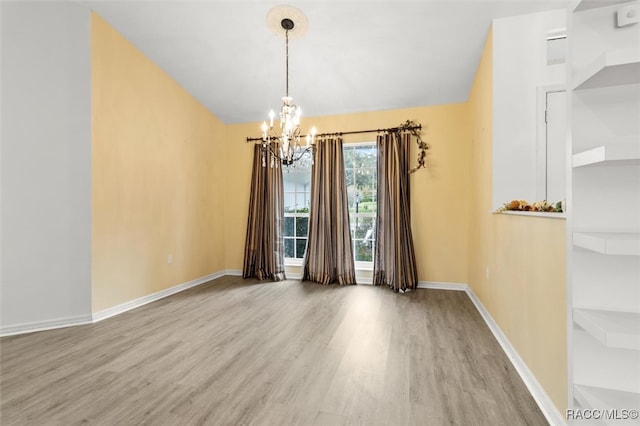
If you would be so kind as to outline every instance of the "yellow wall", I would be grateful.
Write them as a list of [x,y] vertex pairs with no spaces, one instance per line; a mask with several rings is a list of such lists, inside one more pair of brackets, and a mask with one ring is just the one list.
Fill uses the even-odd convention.
[[[92,311],[96,312],[224,269],[224,219],[222,182],[224,178],[222,143],[224,139],[224,125],[100,17],[92,12],[91,22],[92,138]],[[168,254],[173,254],[173,264],[167,264]]]
[[566,322],[566,284],[565,221],[560,219],[514,216],[490,213],[492,198],[492,34],[490,31],[468,101],[472,136],[471,195],[473,206],[470,218],[469,241],[470,245],[469,284],[555,404],[561,414],[567,408]]
[[[93,13],[91,38],[92,58],[93,175],[92,284],[94,312],[219,271],[242,269],[251,173],[252,147],[244,138],[259,135],[259,122],[225,126],[99,17]],[[492,158],[492,37],[489,33],[468,103],[332,116],[304,118],[303,127],[316,126],[320,132],[342,131],[395,126],[410,118],[424,125],[423,137],[430,145],[428,168],[412,175],[412,223],[420,281],[468,283],[475,292],[562,413],[566,406],[566,352],[565,221],[550,219],[491,214]],[[375,134],[346,136],[345,143],[373,140]],[[167,265],[167,254],[173,254],[173,264]]]
[[[423,139],[431,145],[428,156],[429,167],[412,174],[411,181],[412,225],[418,268],[418,273],[420,281],[467,283],[469,204],[468,172],[470,161],[470,137],[466,104],[448,105],[342,115],[305,118],[302,123],[303,129],[315,125],[319,132],[343,131],[392,127],[411,119],[423,124]],[[228,126],[226,199],[227,209],[238,213],[227,216],[225,226],[226,265],[226,269],[241,269],[242,265],[251,172],[252,146],[245,142],[247,136],[260,136],[260,122]],[[345,135],[345,143],[375,140],[375,133],[362,135]],[[417,148],[413,145],[413,158],[417,156]]]

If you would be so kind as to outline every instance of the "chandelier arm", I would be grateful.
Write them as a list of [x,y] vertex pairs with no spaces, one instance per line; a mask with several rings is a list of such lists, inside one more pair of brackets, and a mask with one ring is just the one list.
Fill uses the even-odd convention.
[[299,155],[295,156],[295,153],[293,160],[295,161],[299,161],[303,156],[309,152],[313,153],[313,147],[310,146],[301,151],[300,151]]
[[280,156],[279,152],[276,152],[271,145],[272,144],[266,144],[266,146],[263,145],[263,150],[264,150],[269,154],[275,157],[279,158]]

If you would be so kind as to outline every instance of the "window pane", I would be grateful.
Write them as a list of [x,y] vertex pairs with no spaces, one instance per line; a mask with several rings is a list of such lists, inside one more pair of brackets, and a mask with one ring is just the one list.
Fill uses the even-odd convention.
[[305,237],[304,239],[300,238],[296,240],[296,258],[303,258],[306,248],[306,244],[307,240]]
[[567,39],[566,36],[562,38],[547,39],[547,65],[551,65],[560,64],[566,63]]
[[345,174],[347,187],[352,187],[355,185],[354,170],[352,169],[346,168],[345,170]]
[[296,236],[299,237],[305,237],[305,239],[308,235],[308,218],[306,217],[297,217],[296,220]]
[[283,188],[284,192],[294,192],[295,190],[295,183],[292,179],[287,179],[287,174],[283,172]]
[[370,191],[376,187],[375,178],[376,174],[373,168],[365,168],[363,169],[359,169],[355,175],[355,183],[358,190],[363,191]]
[[294,222],[295,218],[293,217],[284,217],[284,221],[283,232],[285,237],[290,237],[294,236]]
[[355,230],[355,239],[364,239],[365,237],[370,239],[373,237],[374,225],[374,218],[370,217],[360,217],[356,216],[351,219],[353,225]]
[[368,168],[376,166],[376,151],[375,147],[369,146],[361,146],[356,148],[356,152],[354,158],[354,167],[359,168]]
[[286,168],[286,166],[283,170],[283,181],[293,186],[291,191],[301,192],[306,190],[309,191],[308,186],[310,182],[311,172],[310,167],[292,167]]
[[308,197],[308,193],[297,193],[296,196],[296,208],[297,208],[296,212],[299,213],[308,213],[309,211]]
[[294,239],[289,238],[285,238],[284,241],[284,257],[293,258],[294,256]]
[[348,195],[349,210],[351,213],[355,213],[359,211],[362,204],[363,197],[363,193],[361,191],[354,188]]
[[293,193],[289,193],[285,192],[284,195],[284,211],[289,213],[294,212],[295,212],[295,194]]
[[350,168],[353,167],[354,161],[354,147],[352,147],[344,146],[343,150],[343,154],[344,162],[346,168]]
[[349,210],[350,212],[354,213],[358,210],[362,203],[363,193],[354,187],[349,188],[347,193]]
[[359,213],[375,213],[377,209],[376,197],[376,193],[372,191],[363,191],[361,197],[361,201],[359,204]]
[[372,191],[354,191],[353,194],[348,194],[349,212],[352,213],[375,213],[377,209],[376,200],[376,193]]
[[373,245],[371,242],[367,242],[360,240],[355,240],[355,261],[364,261],[371,262],[373,259]]

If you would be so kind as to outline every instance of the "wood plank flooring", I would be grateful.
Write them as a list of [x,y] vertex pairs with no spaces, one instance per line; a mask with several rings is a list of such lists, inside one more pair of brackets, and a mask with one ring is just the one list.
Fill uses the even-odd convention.
[[544,416],[464,292],[422,289],[404,294],[366,285],[341,287],[287,281],[276,283],[225,277],[95,324],[9,337],[0,339],[0,424],[5,425],[454,425],[547,425]]

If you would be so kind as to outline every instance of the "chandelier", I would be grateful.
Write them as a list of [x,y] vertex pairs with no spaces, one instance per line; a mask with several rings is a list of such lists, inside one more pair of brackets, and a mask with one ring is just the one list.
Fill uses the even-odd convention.
[[269,122],[265,121],[262,124],[262,142],[263,154],[262,165],[266,167],[267,157],[271,167],[278,167],[279,163],[288,167],[296,163],[306,166],[313,163],[313,152],[315,145],[315,137],[317,133],[315,126],[311,128],[310,133],[306,135],[303,143],[301,143],[302,133],[300,128],[301,108],[293,103],[293,99],[289,94],[289,34],[296,26],[293,18],[286,16],[297,15],[306,25],[306,17],[297,9],[290,6],[277,6],[269,12],[267,19],[268,24],[275,30],[274,19],[281,18],[277,31],[284,31],[285,37],[285,62],[286,76],[285,95],[282,99],[282,104],[279,115],[279,126],[274,127],[275,114],[272,109],[269,113]]

